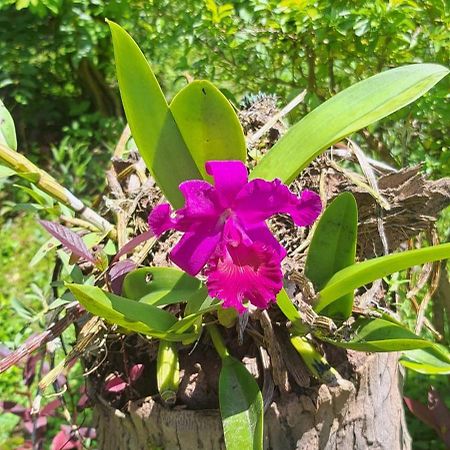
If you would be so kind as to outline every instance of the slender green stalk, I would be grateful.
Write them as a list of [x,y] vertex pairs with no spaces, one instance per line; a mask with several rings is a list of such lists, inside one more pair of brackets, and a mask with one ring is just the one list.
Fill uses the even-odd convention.
[[215,325],[208,325],[207,329],[209,333],[212,340],[214,346],[221,359],[225,359],[226,357],[230,356],[228,351],[223,341],[223,339],[218,329]]

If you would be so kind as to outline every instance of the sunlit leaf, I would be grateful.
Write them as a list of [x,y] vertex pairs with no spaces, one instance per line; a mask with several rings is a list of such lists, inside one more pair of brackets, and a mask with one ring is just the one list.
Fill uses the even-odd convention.
[[[340,270],[355,263],[358,212],[356,202],[351,193],[341,193],[326,209],[316,227],[307,255],[305,270],[305,274],[315,287],[316,291],[322,289],[331,278],[335,274]],[[353,302],[353,291],[336,300],[323,310],[322,314],[332,317],[336,317],[344,319],[348,318],[351,314]]]
[[170,109],[186,144],[198,168],[206,180],[207,176],[205,169],[205,162],[211,160],[240,160],[245,162],[246,156],[246,146],[243,131],[237,116],[227,99],[214,85],[207,81],[195,81],[189,84],[176,95],[170,105]]
[[359,287],[363,286],[387,275],[403,270],[410,267],[428,262],[450,258],[450,243],[402,252],[389,255],[364,261],[345,268],[334,275],[326,285],[319,293],[319,300],[315,307],[316,312],[320,312],[337,299]]
[[229,356],[225,356],[222,360],[222,367],[219,382],[219,394],[220,408],[224,430],[225,442],[227,450],[263,450],[263,402],[262,395],[254,378],[248,371],[242,363]]
[[406,367],[417,372],[429,375],[446,375],[450,374],[450,353],[445,347],[435,344],[434,346],[423,349],[404,352],[400,360],[401,364]]
[[341,139],[396,111],[417,99],[431,88],[449,72],[445,67],[434,64],[415,64],[400,67],[383,72],[360,82],[348,88],[334,96],[311,112],[289,130],[262,159],[251,174],[251,178],[261,178],[268,179],[279,178],[284,182],[290,183],[305,166],[322,152]]
[[408,329],[396,323],[386,320],[385,319],[358,319],[352,328],[355,332],[354,337],[349,341],[324,338],[323,339],[339,347],[366,352],[390,352],[395,351],[419,349],[434,346],[433,342],[425,340],[421,338]]
[[204,293],[203,299],[208,295],[206,289],[199,280],[175,268],[150,267],[135,270],[129,273],[125,278],[123,285],[123,294],[127,297],[145,303],[155,305],[164,305],[187,301],[192,297],[198,294]]
[[201,174],[183,140],[164,96],[150,66],[138,46],[127,32],[117,24],[109,21],[113,40],[117,76],[123,104],[128,122],[134,139],[141,155],[150,171],[166,197],[176,209],[183,205],[183,199],[178,187],[181,182],[187,179],[202,179]]

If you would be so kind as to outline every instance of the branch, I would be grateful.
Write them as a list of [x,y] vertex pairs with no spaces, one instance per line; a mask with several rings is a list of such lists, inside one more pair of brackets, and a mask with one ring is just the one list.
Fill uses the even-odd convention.
[[113,225],[99,215],[94,211],[88,207],[72,193],[61,185],[49,174],[35,165],[24,156],[0,143],[0,163],[4,164],[13,169],[19,175],[33,183],[40,189],[56,200],[67,206],[79,214],[82,219],[92,224],[100,230],[113,232]]

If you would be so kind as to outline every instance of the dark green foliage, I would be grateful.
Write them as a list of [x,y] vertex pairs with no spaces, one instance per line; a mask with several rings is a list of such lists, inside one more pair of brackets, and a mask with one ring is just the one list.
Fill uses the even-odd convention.
[[[113,58],[106,18],[116,21],[130,31],[150,60],[163,90],[170,96],[185,84],[184,74],[211,80],[238,96],[260,91],[277,94],[284,103],[302,89],[309,90],[306,99],[295,114],[304,114],[334,94],[362,79],[392,67],[413,62],[434,62],[449,66],[449,17],[443,0],[416,2],[400,0],[349,3],[341,0],[329,2],[259,0],[226,2],[204,1],[172,2],[168,0],[136,1],[39,0],[33,1],[0,2],[0,93],[17,122],[20,146],[36,141],[46,144],[60,139],[62,129],[89,112],[96,122],[81,124],[82,129],[97,129],[90,140],[97,143],[110,134],[94,117],[98,114],[109,116],[121,115],[121,108],[114,78]],[[448,173],[450,169],[450,154],[447,148],[441,151],[448,128],[449,116],[444,100],[450,81],[443,81],[432,93],[361,134],[360,144],[394,165],[424,161],[428,170],[436,175]]]

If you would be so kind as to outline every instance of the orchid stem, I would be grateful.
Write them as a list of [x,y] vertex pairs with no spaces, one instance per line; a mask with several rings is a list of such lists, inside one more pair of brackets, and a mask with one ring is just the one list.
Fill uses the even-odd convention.
[[228,351],[225,345],[222,337],[217,327],[218,326],[211,324],[213,325],[208,325],[207,329],[212,340],[214,346],[217,352],[222,360],[229,356],[230,356]]

